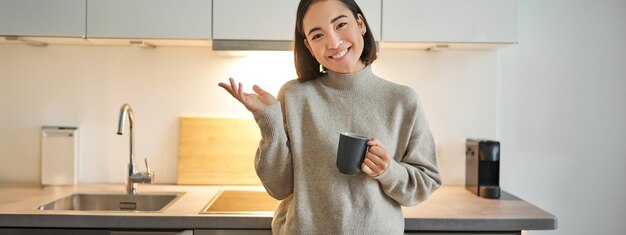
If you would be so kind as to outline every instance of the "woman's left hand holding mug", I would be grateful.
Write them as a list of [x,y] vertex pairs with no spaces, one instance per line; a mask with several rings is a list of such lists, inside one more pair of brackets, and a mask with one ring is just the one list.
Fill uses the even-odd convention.
[[375,138],[371,138],[367,143],[369,149],[361,166],[361,170],[366,174],[372,177],[375,177],[383,173],[389,166],[391,159],[387,151],[383,145]]

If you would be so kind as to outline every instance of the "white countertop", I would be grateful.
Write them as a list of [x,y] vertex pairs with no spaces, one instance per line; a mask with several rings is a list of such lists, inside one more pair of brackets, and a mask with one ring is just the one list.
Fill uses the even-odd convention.
[[[43,211],[36,208],[41,205],[75,193],[124,193],[125,186],[120,184],[81,184],[69,186],[49,186],[45,187],[5,185],[0,185],[0,227],[52,227],[97,228],[156,228],[187,229],[220,228],[270,229],[272,216],[266,215],[201,214],[199,213],[220,190],[230,189],[263,190],[263,186],[191,186],[169,185],[149,185],[141,184],[137,186],[138,193],[151,193],[180,192],[185,193],[161,212],[113,212],[71,211]],[[472,194],[463,187],[443,187],[438,190],[426,201],[414,207],[403,207],[406,230],[510,231],[525,230],[547,230],[556,228],[556,217],[514,196],[503,191],[501,199],[485,199]]]

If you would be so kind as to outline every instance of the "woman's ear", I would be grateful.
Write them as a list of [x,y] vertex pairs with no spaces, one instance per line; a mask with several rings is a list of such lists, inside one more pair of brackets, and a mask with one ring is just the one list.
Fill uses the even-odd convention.
[[309,51],[312,56],[315,57],[315,56],[309,44],[307,39],[304,39],[304,44]]
[[357,24],[360,30],[362,35],[364,35],[365,34],[367,30],[363,16],[361,14],[357,14]]

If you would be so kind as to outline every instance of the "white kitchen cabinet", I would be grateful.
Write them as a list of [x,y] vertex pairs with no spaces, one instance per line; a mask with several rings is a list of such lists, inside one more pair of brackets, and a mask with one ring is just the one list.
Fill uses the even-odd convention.
[[512,44],[517,42],[517,20],[518,0],[391,0],[383,2],[382,38],[384,42],[432,42],[457,43],[504,44]]
[[183,39],[211,39],[212,16],[211,15],[212,11],[211,0],[87,0],[87,37],[92,38],[134,38]]
[[213,30],[213,39],[253,40],[292,40],[295,26],[296,9],[299,2],[292,0],[269,0],[261,1],[239,0],[213,0],[213,15],[214,19]]
[[85,37],[85,32],[86,0],[40,1],[42,0],[0,0],[0,35],[37,36],[76,37]]
[[[268,40],[291,41],[294,36],[296,12],[299,1],[291,0],[271,0],[261,1],[239,0],[213,0],[213,13],[214,20],[213,29],[213,39],[222,40]],[[381,0],[359,0],[357,1],[366,16],[372,30],[376,38],[379,39],[380,35]]]
[[231,229],[227,230],[221,229],[223,230],[216,229],[214,230],[202,229],[200,230],[194,230],[194,235],[238,235],[242,234],[253,235],[271,235],[273,231],[269,230],[252,230],[248,229],[244,230],[235,230]]
[[107,228],[101,228],[97,229],[91,228],[86,229],[74,228],[0,228],[0,234],[9,234],[32,235],[64,234],[65,235],[152,235],[156,234],[161,235],[193,235],[195,231],[191,230],[146,230],[144,231],[135,229],[127,231],[121,230],[114,230]]

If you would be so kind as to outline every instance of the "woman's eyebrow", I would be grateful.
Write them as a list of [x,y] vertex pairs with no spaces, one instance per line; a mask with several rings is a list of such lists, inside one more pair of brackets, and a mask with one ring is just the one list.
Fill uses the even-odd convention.
[[340,15],[336,17],[331,20],[331,23],[333,23],[341,18],[346,17],[348,16],[345,15]]
[[[346,15],[340,15],[336,17],[331,20],[331,24],[338,20],[342,18],[347,17]],[[309,31],[307,35],[310,35],[313,31],[320,30],[321,30],[321,27],[316,27],[314,28],[313,28]]]

